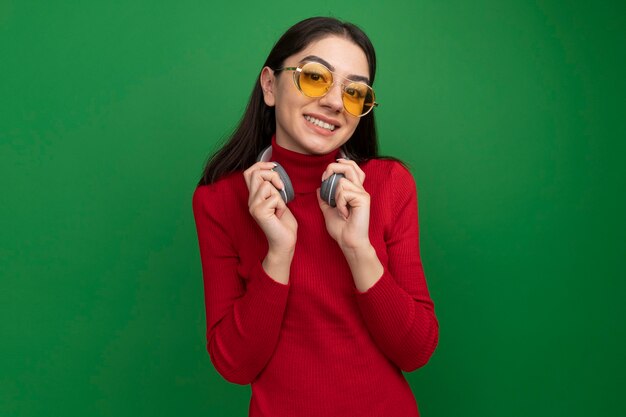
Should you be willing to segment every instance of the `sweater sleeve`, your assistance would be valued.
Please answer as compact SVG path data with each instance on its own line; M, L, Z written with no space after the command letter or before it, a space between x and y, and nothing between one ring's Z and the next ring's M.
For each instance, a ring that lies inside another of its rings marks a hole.
M207 334L207 348L212 362L219 373L228 381L243 385L251 383L258 375L269 361L277 344L284 311L286 306L289 285L284 285L275 281L265 273L260 260L248 271L243 271L239 264L239 258L228 232L223 225L230 224L234 221L231 209L229 218L225 217L224 199L217 195L213 185L198 187L194 193L192 203L199 244L204 286Z
M402 370L409 372L424 366L432 355L438 343L439 329L438 323L434 310L434 304L429 295L419 251L419 238L417 196L415 185L412 175L403 167L398 164L393 165L391 182L392 196L386 208L390 213L392 221L385 236L388 260L382 276L377 283L364 293L357 292L357 301L369 331L381 351Z

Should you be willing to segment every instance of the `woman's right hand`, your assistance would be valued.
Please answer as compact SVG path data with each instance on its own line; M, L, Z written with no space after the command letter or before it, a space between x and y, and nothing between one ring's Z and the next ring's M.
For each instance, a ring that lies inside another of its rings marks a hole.
M264 269L274 279L280 282L287 283L289 274L289 270L295 247L297 236L297 221L276 189L282 189L284 186L277 172L271 170L276 166L271 162L257 162L244 172L244 176L249 192L248 206L251 215L266 235L269 247L268 253L263 263Z

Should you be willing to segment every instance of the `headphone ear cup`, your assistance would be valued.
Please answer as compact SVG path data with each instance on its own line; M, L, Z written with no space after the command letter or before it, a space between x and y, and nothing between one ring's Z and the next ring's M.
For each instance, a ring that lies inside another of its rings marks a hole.
M346 177L340 173L335 173L328 178L322 182L320 190L320 197L327 203L332 207L336 207L336 203L335 198L336 190L340 179Z
M277 172L284 185L284 190L278 190L285 203L291 202L295 198L295 193L291 181L284 168L278 163L274 162L277 165L271 170Z

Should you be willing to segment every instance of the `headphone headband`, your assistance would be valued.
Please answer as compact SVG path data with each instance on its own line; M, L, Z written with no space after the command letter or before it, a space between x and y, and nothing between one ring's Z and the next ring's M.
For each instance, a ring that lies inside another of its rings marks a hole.
M271 161L272 153L272 147L271 145L267 147L259 154L257 158L257 162L267 162ZM344 148L340 148L339 152L341 158L348 159L347 155L343 149Z

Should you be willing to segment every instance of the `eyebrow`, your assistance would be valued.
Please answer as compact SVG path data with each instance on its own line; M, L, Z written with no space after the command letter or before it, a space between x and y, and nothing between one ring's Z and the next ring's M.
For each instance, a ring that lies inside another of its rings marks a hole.
M335 68L329 63L325 60L317 56L313 55L309 55L301 60L299 63L302 64L303 62L312 61L320 63L328 67L331 71L335 71ZM358 81L363 82L370 85L370 81L369 78L360 75L350 74L346 78L352 81Z

